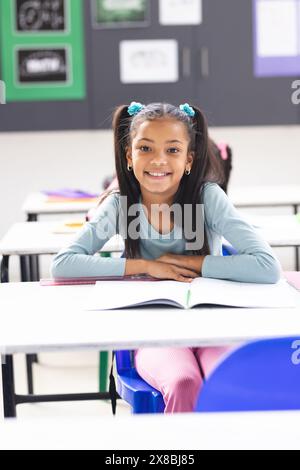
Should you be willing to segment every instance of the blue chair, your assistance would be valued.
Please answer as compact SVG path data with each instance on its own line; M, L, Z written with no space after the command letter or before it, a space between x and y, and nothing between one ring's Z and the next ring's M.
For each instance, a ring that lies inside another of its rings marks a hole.
M132 411L134 414L143 413L163 413L165 406L163 398L160 392L155 389L148 384L140 377L135 368L133 358L133 351L125 350L123 351L115 351L117 375L117 391L121 398L131 405Z
M223 244L222 247L222 252L223 256L232 256L237 254L237 252L231 245L227 244Z
M300 363L300 343L299 338L286 338L262 340L246 344L235 350L225 358L207 379L199 395L196 407L196 411L202 412L249 411L290 410L300 409Z

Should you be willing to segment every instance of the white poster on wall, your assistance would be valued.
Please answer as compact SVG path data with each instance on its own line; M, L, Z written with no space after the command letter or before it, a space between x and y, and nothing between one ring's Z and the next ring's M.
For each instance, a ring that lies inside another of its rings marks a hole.
M159 17L161 25L196 25L202 23L202 0L159 0Z
M178 49L178 42L175 40L126 40L120 42L120 76L121 82L125 84L136 83L154 83L177 82L179 78Z
M298 36L300 29L298 21L298 9L299 5L296 0L259 0L257 4L257 46L258 56L263 57L277 57L296 56L298 53Z

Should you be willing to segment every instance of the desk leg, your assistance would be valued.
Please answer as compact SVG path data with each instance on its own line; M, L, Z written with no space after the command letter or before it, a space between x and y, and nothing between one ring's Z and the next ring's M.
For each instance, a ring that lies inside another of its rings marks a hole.
M30 274L30 280L33 282L37 282L40 280L39 263L39 257L36 255L31 255L30 257L29 255Z
M16 418L16 403L15 388L14 375L13 360L13 356L9 355L4 355L1 357L2 361L2 381L3 393L4 415L5 418Z
M37 280L33 278L35 274L34 274L32 270L32 261L31 257L25 256L20 256L21 272L21 278L22 282L27 282ZM26 355L26 360L27 382L28 392L31 396L34 392L33 379L33 363L37 363L38 359L37 355Z
M31 278L29 262L29 260L28 256L20 256L20 261L21 277L21 281L24 282L30 282Z
M37 255L33 255L29 257L30 269L30 280L36 282L38 282L40 279L39 261L39 257ZM28 214L27 217L27 221L30 222L37 222L38 218L37 214Z
M27 380L28 394L31 395L35 394L34 393L33 374L33 365L34 363L38 363L38 358L37 354L27 354L26 357L26 362Z
M2 258L1 263L1 283L8 283L9 281L9 256L4 255Z
M295 257L296 271L299 271L300 269L300 261L299 252L299 248L297 245L295 248Z

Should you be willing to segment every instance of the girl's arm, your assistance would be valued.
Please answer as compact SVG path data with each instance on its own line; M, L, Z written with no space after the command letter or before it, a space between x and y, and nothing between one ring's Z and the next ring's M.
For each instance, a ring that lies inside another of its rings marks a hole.
M126 263L125 274L128 275L143 274L147 274L152 277L160 279L164 279L175 280L181 282L190 282L199 275L196 272L184 266L178 266L175 262L171 263L161 262L157 260L146 260L142 259L138 260L134 260L127 260Z
M164 279L171 279L179 281L188 282L196 276L194 272L188 269L148 260L141 259L137 260L127 260L124 258L105 258L95 255L104 245L109 239L117 233L117 222L119 210L118 196L112 194L100 205L92 221L86 224L72 244L66 249L61 250L54 258L51 271L54 278L98 277L107 276L118 276L140 274L147 274L153 277Z
M233 256L217 256L209 255L205 257L202 267L202 277L214 278L245 282L270 283L276 283L280 278L281 272L281 268L279 263L270 247L248 222L244 220L218 185L211 183L205 186L204 191L204 207L206 224L211 233L215 233L224 237L237 250L238 254Z
M89 277L112 276L124 276L126 260L123 258L103 258L98 255L94 256L104 245L111 237L117 233L118 203L118 195L114 194L107 197L99 207L92 221L85 224L85 225L71 245L66 249L61 250L54 258L51 269L52 276L55 278L66 277Z

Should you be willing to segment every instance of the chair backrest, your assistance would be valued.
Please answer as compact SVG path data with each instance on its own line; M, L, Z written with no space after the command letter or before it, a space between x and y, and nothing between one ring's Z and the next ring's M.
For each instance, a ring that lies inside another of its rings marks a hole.
M229 244L227 243L222 245L222 252L223 256L231 256L236 255L238 254L237 250L236 250Z
M235 350L225 358L207 379L199 395L195 411L208 412L235 411L289 410L300 409L300 339L291 337L256 341L246 344Z
M125 373L134 368L133 355L133 351L127 350L117 350L119 351L115 351L116 365L117 373L120 374Z

